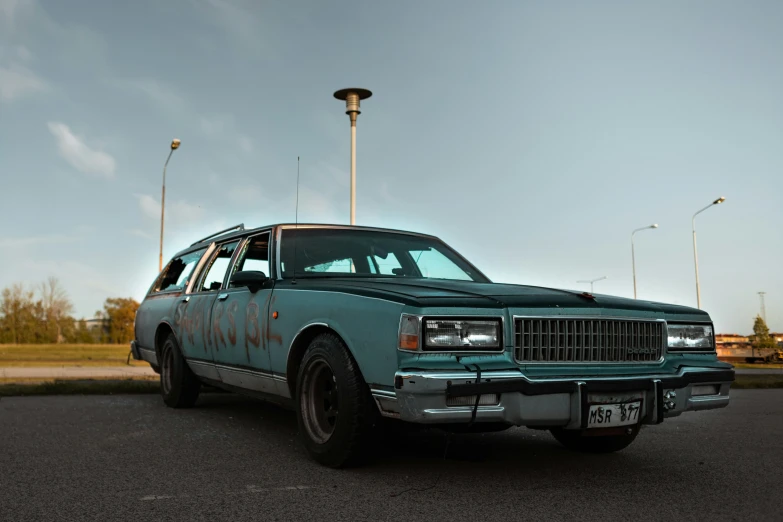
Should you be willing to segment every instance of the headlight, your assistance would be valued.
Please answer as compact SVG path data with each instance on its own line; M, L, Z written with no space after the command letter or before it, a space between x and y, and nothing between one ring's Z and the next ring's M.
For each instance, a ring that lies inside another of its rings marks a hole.
M420 350L432 352L439 351L496 351L502 348L501 334L502 324L499 318L479 319L427 318L423 320L416 316L404 314L401 319L398 346L399 350L414 351Z
M500 346L500 321L494 320L425 319L424 324L424 351L449 350L497 350Z
M714 346L713 329L711 325L686 325L668 324L668 346L670 350L695 351L714 351Z

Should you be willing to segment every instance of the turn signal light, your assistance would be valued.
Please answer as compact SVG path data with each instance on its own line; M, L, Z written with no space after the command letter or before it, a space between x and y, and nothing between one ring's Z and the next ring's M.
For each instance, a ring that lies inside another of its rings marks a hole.
M403 314L401 318L399 330L398 347L400 350L415 351L419 350L419 341L420 319L416 316Z

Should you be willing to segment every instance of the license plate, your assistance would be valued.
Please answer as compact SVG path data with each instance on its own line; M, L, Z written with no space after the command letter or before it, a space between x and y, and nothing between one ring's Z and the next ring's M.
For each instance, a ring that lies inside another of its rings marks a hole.
M594 404L590 406L588 417L588 428L595 428L618 427L636 424L640 420L641 401L616 404Z

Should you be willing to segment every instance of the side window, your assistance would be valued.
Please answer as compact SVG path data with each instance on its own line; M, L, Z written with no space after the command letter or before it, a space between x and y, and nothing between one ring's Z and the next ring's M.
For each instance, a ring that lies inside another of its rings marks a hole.
M203 292L219 290L222 286L224 278L228 270L233 255L239 243L239 240L220 246L208 265L205 270L205 274L200 283L200 288L194 290Z
M207 249L201 249L201 250L183 255L172 260L169 264L164 273L162 274L156 289L157 292L179 290L184 290L187 285L196 266Z
M327 273L355 273L356 271L353 266L353 263L351 259L345 258L347 259L340 259L314 265L304 267L304 272Z
M232 273L239 271L262 271L266 276L270 277L269 256L269 233L264 233L259 235L251 237L246 243L240 255Z
M387 275L397 275L399 270L402 268L397 258L394 254L390 252L385 258L382 258L377 255L374 256L374 259L377 264L378 268L380 274Z
M471 280L471 277L439 251L433 248L426 250L411 250L410 254L418 267L423 277L431 277L430 274L436 274L432 277L460 280Z

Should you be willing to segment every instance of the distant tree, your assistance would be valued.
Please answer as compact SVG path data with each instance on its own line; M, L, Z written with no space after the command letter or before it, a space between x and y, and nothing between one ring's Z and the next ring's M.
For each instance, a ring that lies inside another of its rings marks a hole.
M108 298L104 305L104 310L101 315L105 320L106 325L105 332L105 341L111 343L127 343L134 339L134 334L133 328L136 312L139 306L138 302L131 298Z
M753 330L754 334L751 339L753 348L758 350L776 348L776 343L769 333L769 329L762 317L757 316L754 322Z
M83 319L77 321L73 321L72 329L67 329L67 333L65 334L65 339L67 343L90 344L100 342L100 338L102 333L101 330L97 332L89 329L85 320Z
M37 342L40 330L33 292L25 289L22 284L15 284L10 287L4 288L0 297L0 342L17 344Z
M64 341L63 328L74 322L70 315L73 311L73 306L66 293L56 277L49 277L46 282L42 283L40 287L43 318L45 326L47 339L43 342L51 342L60 343Z

